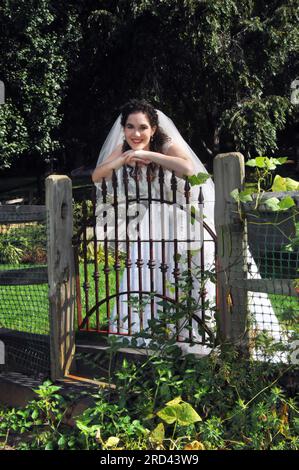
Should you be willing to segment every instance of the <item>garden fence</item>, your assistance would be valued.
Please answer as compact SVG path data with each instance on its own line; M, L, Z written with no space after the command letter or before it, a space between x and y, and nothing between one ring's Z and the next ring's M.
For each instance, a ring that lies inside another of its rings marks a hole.
M224 341L234 342L260 358L269 358L275 361L283 360L288 361L295 357L294 350L298 349L298 332L299 305L296 287L299 275L299 255L296 243L299 218L299 200L298 193L264 193L260 205L255 201L238 206L231 196L231 191L243 188L245 175L244 158L240 153L218 155L215 160L214 173L215 177L216 199L215 215L218 244L219 270L218 274L219 304L218 308L221 335ZM280 200L287 196L293 196L296 205L289 210L283 211L273 211L265 203L266 199L275 197Z
M0 206L0 324L1 364L3 343L5 347L5 365L0 364L1 370L21 371L33 375L51 375L53 380L68 373L74 358L75 348L75 287L82 289L76 280L73 247L73 212L71 180L65 176L53 175L46 179L46 206ZM260 205L258 213L250 206L243 207L241 219L239 209L229 193L236 188L241 189L244 183L244 160L241 154L217 155L214 172L216 193L215 214L217 238L217 298L218 334L223 342L232 342L264 358L264 346L272 346L272 360L279 360L278 351L286 346L298 345L298 295L296 289L298 278L298 249L292 245L298 234L294 233L298 219L298 196L294 194L297 205L290 213L269 214ZM87 222L81 234L84 240L88 226ZM87 291L86 274L83 294ZM282 358L291 358L282 353Z
M0 205L0 341L4 351L4 357L0 366L2 372L8 371L19 372L33 376L57 378L67 373L74 357L74 285L72 241L72 201L71 180L65 176L49 176L46 181L46 206Z
M48 277L47 268L47 231L46 210L45 206L28 206L0 205L0 338L4 347L5 359L0 367L4 370L11 370L36 375L50 375L49 324Z

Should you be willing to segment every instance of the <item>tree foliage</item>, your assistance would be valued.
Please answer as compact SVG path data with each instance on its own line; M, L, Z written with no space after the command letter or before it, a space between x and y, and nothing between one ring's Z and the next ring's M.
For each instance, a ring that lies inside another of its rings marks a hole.
M74 34L74 24L75 18L70 11L68 17L64 7L60 6L58 1L40 0L4 0L0 6L1 39L2 39L0 62L1 76L6 88L6 104L0 107L0 143L1 149L0 168L9 166L13 158L30 154L40 157L45 157L56 151L61 145L58 133L62 118L62 113L60 108L64 95L66 82L68 77L68 67L73 46L76 41Z
M276 151L279 132L296 119L295 108L289 101L290 84L298 74L298 12L299 0L183 0L96 0L64 2L62 9L58 0L44 0L40 2L16 0L5 0L0 9L0 17L7 22L6 35L13 47L7 46L3 55L4 78L13 90L8 106L12 106L12 112L19 116L14 127L8 117L4 117L7 160L12 156L11 143L16 142L15 155L34 148L40 156L52 151L63 144L65 148L64 164L71 169L80 161L95 162L100 147L118 112L119 106L131 97L144 97L171 116L185 137L204 161L210 160L219 151L234 149L244 152L247 156ZM17 28L12 26L24 13L27 20ZM39 4L38 11L31 12L35 4ZM15 132L18 136L17 142L13 136Z

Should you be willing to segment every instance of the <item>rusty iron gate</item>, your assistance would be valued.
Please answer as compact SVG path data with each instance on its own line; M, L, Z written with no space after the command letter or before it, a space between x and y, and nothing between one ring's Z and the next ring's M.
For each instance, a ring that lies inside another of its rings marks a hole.
M76 232L73 239L76 273L76 290L78 330L93 334L130 336L143 330L149 325L149 320L157 317L159 308L164 311L167 302L176 308L181 304L180 289L180 281L182 273L191 273L194 254L192 243L200 243L200 249L195 250L199 275L198 294L198 309L188 320L189 329L187 341L191 342L194 325L200 330L200 344L206 344L207 338L211 333L210 322L206 321L207 295L204 279L208 270L214 271L216 255L216 236L203 217L205 203L202 188L199 188L197 201L191 201L191 187L188 177L184 180L177 178L173 171L168 181L161 166L158 171L154 182L149 167L143 174L137 165L133 172L124 166L122 172L114 173L110 181L103 181L91 190L90 200L82 201L82 213L77 215ZM177 236L177 206L181 225L189 232L183 240ZM154 221L157 226L157 212L164 217L158 231L158 238L152 234ZM172 236L167 239L161 227L170 222L172 226ZM200 232L198 240L191 238L190 231ZM194 296L194 287L190 287L189 300ZM182 246L186 246L184 261L182 261ZM186 341L180 335L177 330L177 341ZM134 220L133 238L129 229ZM208 250L209 256L209 267L205 256ZM196 214L200 214L195 225ZM186 223L181 221L186 215ZM214 286L214 296L216 296L216 286ZM178 324L173 328L180 328Z

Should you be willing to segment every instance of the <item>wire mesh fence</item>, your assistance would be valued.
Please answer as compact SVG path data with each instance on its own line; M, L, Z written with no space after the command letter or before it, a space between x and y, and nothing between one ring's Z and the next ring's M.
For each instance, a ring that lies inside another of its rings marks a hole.
M47 235L46 212L44 206L0 206L0 338L5 346L5 364L1 367L5 370L11 370L30 373L35 375L40 374L47 375L50 369L49 338L49 310L47 264Z
M252 290L248 292L249 309L251 328L251 334L254 344L256 355L264 357L267 350L274 360L290 360L292 350L297 346L299 338L299 301L296 286L299 276L298 224L299 223L298 212L295 208L293 211L282 213L274 213L261 211L247 212L247 223L249 250L247 254L248 270L248 279L252 279Z

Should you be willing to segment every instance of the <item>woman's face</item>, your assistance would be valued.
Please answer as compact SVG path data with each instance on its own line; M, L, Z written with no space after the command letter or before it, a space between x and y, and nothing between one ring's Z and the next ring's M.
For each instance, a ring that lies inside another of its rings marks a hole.
M129 115L126 122L124 129L125 138L129 146L134 150L149 150L151 136L155 133L156 127L151 127L149 120L146 114L141 112L137 112Z

